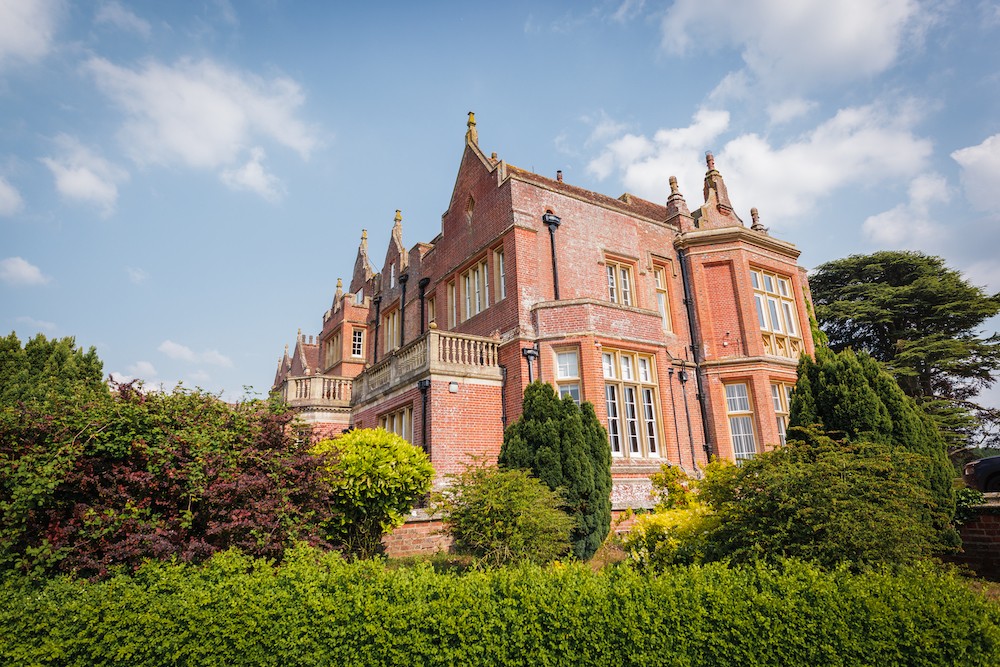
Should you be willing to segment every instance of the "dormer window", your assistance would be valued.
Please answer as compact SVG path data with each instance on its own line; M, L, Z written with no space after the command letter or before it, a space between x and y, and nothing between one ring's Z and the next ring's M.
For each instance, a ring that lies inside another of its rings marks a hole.
M355 303L358 305L363 305L364 301L364 289L362 286L355 295Z

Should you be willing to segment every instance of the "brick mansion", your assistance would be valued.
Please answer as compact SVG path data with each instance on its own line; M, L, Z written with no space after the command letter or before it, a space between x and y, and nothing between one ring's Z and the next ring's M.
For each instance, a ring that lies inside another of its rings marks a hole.
M560 395L591 402L607 430L612 466L614 508L647 505L650 475L667 462L692 474L712 456L740 461L782 443L799 353L813 354L807 308L808 286L796 246L770 236L752 208L748 227L736 213L722 177L709 153L701 206L692 210L671 177L665 203L653 203L626 193L616 199L565 183L560 172L552 179L516 167L480 149L474 115L470 113L463 154L437 237L405 247L399 210L384 257L373 266L364 230L348 287L340 280L317 335L300 335L280 361L273 387L316 431L333 434L352 427L383 427L426 449L439 476L457 472L475 458L497 459L505 427L520 416L523 391L533 379L551 383Z

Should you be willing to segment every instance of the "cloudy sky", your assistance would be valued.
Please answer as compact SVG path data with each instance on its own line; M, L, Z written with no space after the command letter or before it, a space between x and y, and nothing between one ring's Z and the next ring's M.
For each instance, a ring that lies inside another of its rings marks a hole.
M0 331L76 337L78 344L97 347L108 372L171 386L178 381L239 398L247 385L266 393L285 343L293 343L296 330L317 334L339 277L349 278L362 228L368 228L373 257L383 256L396 208L403 210L406 245L435 237L454 182L469 110L476 111L481 147L513 164L615 196L625 191L663 203L673 174L691 204L699 205L705 150L712 150L741 217L754 205L773 234L798 244L807 268L854 253L908 247L939 255L992 292L1000 291L1000 8L998 0L617 0L605 2L281 2L274 0L134 1L0 0Z

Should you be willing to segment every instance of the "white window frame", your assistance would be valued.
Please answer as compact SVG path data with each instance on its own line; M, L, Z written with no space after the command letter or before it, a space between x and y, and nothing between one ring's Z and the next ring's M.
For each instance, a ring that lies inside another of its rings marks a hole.
M793 291L791 278L759 268L751 267L751 282L757 317L767 354L795 358L803 351L797 307Z
M364 358L364 330L356 328L352 330L352 357L357 358Z
M610 350L605 348L602 352L602 366L605 384L605 396L608 422L607 426L612 457L660 457L660 428L658 386L654 356L625 350Z
M770 386L773 405L776 417L776 424L779 435L779 441L781 446L785 445L787 441L786 431L790 412L791 398L794 385L783 382L772 382Z
M753 421L752 398L748 383L744 382L733 382L724 385L728 420L729 424L734 459L738 464L754 458L757 452L756 438Z
M608 285L608 297L611 302L619 305L628 306L635 305L634 295L633 264L624 261L613 259L605 259L605 266Z
M407 406L384 414L379 417L379 428L398 435L412 443L413 432L412 429L412 406Z
M654 264L653 269L657 307L661 317L662 326L665 331L672 331L672 317L670 308L667 278L667 267L663 265Z
M556 349L555 354L555 371L557 391L560 397L570 396L578 405L581 401L579 363L579 353L577 349Z
M504 249L501 247L494 251L495 293L494 301L498 302L502 300L506 297L505 270Z

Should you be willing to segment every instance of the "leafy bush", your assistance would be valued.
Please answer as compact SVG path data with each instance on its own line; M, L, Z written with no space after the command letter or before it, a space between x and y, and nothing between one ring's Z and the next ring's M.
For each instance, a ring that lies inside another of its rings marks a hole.
M348 552L362 558L369 558L382 550L381 539L386 532L402 524L413 506L430 491L434 471L425 452L399 436L381 429L355 429L335 439L321 441L312 448L312 453L328 457L325 474L332 487L333 516L323 524L329 539L344 545Z
M235 546L253 555L280 558L285 548L300 540L321 544L316 522L328 519L327 486L321 478L318 459L285 435L291 414L281 405L252 401L233 406L202 392L145 393L130 385L119 385L114 394L73 396L52 392L44 402L33 400L0 407L0 567L42 574L59 571L104 577L113 566L138 567L144 559L176 557L184 561L201 562L216 552Z
M687 508L693 501L693 490L696 484L680 467L664 463L660 471L651 475L650 479L654 494L657 499L656 510L680 509Z
M700 563L704 561L710 545L709 539L718 527L718 516L702 503L692 500L682 507L660 510L654 513L639 515L629 532L622 537L622 545L631 560L641 571L660 571L671 565Z
M790 428L788 445L745 462L742 466L715 464L700 483L699 496L716 514L719 526L710 537L709 558L727 558L737 562L795 557L830 568L845 565L860 569L877 565L908 562L930 555L937 547L934 519L928 508L933 504L923 476L924 460L911 452L883 444L860 442L845 445L815 431Z
M572 519L560 509L562 498L524 470L504 470L493 467L474 466L451 478L451 484L435 498L435 504L454 542L456 552L472 555L487 565L496 566L519 561L547 563L566 554L570 547L569 534L574 524Z
M946 446L934 422L904 393L892 376L867 354L856 354L849 349L837 354L826 348L817 348L815 361L803 354L798 367L798 378L790 410L790 426L810 427L817 424L834 439L849 442L874 442L909 451L920 456L919 469L924 478L923 486L931 493L927 507L936 534L937 548L941 550L953 549L958 543L958 535L951 523L956 509L953 485L954 470L948 458Z
M586 402L579 406L568 396L560 399L549 384L537 380L525 389L522 416L506 429L499 459L500 467L529 470L552 490L562 494L568 511L576 522L570 537L574 555L583 560L589 559L597 550L609 532L611 517L611 460L606 431L597 418L592 405Z
M291 551L280 566L231 552L221 553L202 566L152 562L133 576L117 576L98 584L62 577L35 587L15 577L0 581L0 664L19 665L243 665L248 666L349 665L353 667L415 665L563 666L708 665L881 665L1000 665L1000 607L968 589L961 580L927 566L901 568L899 572L853 575L844 571L826 572L796 561L731 569L719 564L669 570L651 577L623 567L595 573L582 565L543 568L529 565L457 575L436 573L428 566L388 571L379 560L347 563L335 555L304 548Z

